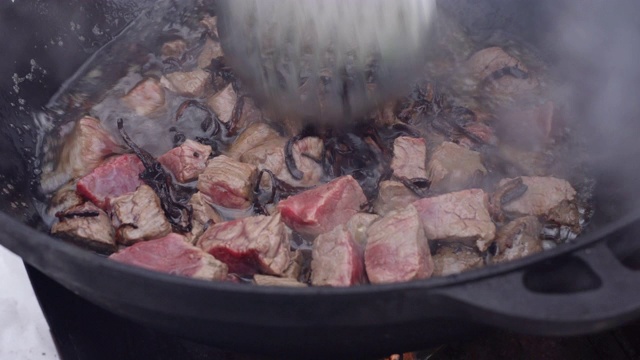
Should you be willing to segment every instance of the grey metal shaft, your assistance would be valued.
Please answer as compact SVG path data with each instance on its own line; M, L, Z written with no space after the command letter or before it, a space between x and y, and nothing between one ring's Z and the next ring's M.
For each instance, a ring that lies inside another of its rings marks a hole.
M282 117L328 122L347 122L362 116L402 84L406 84L424 62L426 41L435 12L435 0L224 0L219 3L219 25L223 46L230 64L259 99Z

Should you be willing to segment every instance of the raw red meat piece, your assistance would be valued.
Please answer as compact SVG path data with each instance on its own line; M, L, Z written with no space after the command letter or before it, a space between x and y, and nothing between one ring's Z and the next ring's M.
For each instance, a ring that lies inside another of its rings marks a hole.
M206 196L207 200L214 204L231 209L245 209L250 206L252 197L252 187L255 181L257 174L257 170L255 166L239 162L223 155L220 155L208 161L207 166L202 174L198 178L197 188Z
M281 214L284 222L291 228L302 234L311 235L318 235L331 230L337 226L347 223L352 216L356 214L367 200L357 181L352 176L343 176L323 185L288 198L280 202L277 207Z
M175 177L177 181L184 183L196 180L198 176L204 171L208 159L212 151L210 146L201 144L188 138L183 144L172 149L158 158L158 161L168 169Z
M188 243L182 235L172 233L162 238L139 243L124 249L110 256L110 259L121 262L145 268L177 275L210 280L225 280L227 275L227 266L202 250Z
M143 165L136 155L132 154L126 154L111 158L78 181L77 188L78 193L91 201L99 207L105 209L108 207L109 199L129 193L134 191L143 183L139 176L144 169Z

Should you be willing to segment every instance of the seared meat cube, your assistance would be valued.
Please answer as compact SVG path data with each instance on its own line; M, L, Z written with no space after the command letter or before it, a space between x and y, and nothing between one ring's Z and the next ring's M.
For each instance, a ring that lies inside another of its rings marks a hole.
M379 186L379 191L377 199L374 202L374 211L378 214L383 216L391 211L406 207L407 205L412 203L419 198L414 192L401 183L396 181L382 181Z
M368 239L365 250L365 265L367 274L371 283L386 283L407 281L417 279L422 279L430 277L433 271L433 263L430 252L429 244L415 207L410 205L403 209L391 212L380 220L372 224L368 231Z
M228 84L225 88L213 95L207 100L207 104L210 109L214 112L223 123L227 123L232 119L233 110L238 99L238 96L233 88L232 84Z
M54 194L49 203L47 210L47 215L54 216L58 213L60 213L78 205L82 204L84 200L76 191L76 184L70 183L61 188Z
M125 154L110 159L87 175L79 180L77 184L77 192L84 197L88 199L101 208L106 210L110 199L135 191L142 183L139 175L144 169L142 163L136 155L132 154Z
M187 48L187 44L184 40L180 39L169 41L163 44L160 52L163 57L173 57L177 58L181 57L184 52L185 52Z
M294 179L286 166L285 153L286 140L280 137L272 140L245 152L240 159L244 162L256 165L259 170L268 169L279 179L291 185L298 186L312 186L318 184L324 173L321 165L312 159L320 159L322 155L323 145L321 139L314 137L308 137L298 141L293 144L293 159L298 169L302 172L303 176L300 180Z
M226 222L211 226L199 239L197 244L204 250L228 265L230 272L242 275L249 275L260 273L282 276L290 263L289 234L279 215L272 216L255 216Z
M337 226L347 223L352 216L358 213L367 200L358 182L352 176L343 176L323 185L290 197L279 202L277 208L282 215L283 221L292 229L302 234L314 236L331 230Z
M476 152L451 142L444 142L434 151L428 164L428 178L431 182L431 189L437 191L445 192L458 191L474 185L488 172L482 163L480 154Z
M518 95L532 90L538 87L539 81L530 74L526 66L521 62L498 47L490 47L477 52L469 58L466 63L466 68L477 81L484 82L489 85L487 89L495 96L507 95L510 96Z
M370 226L381 217L375 214L363 213L357 213L345 224L346 228L356 242L357 243L364 247L367 241L367 232Z
M570 184L565 180L552 177L521 177L523 183L527 188L523 195L505 203L502 203L502 209L508 213L519 215L529 215L542 216L559 224L571 226L578 226L579 216L577 207L574 203L576 192ZM499 184L499 186L504 184L511 179L503 179Z
M96 168L109 156L117 152L121 149L113 139L106 129L103 128L99 120L91 117L84 117L76 122L72 131L66 138L55 167L53 171L44 171L41 180L41 187L45 193L51 192L70 180L81 177L89 173Z
M156 271L177 275L208 280L225 280L227 276L227 266L199 248L189 244L182 235L172 233L164 237L157 239L139 243L127 248L123 249L108 258L116 261L133 265Z
M460 145L470 149L477 147L478 143L493 145L498 145L498 139L492 128L486 124L479 121L475 121L464 125L463 127L467 136L461 135L458 139Z
M495 235L495 226L491 219L488 207L488 196L482 189L470 189L429 198L421 199L413 203L419 213L427 237L431 240L475 240L479 249L486 248L486 243L494 239Z
M224 221L222 217L218 213L208 202L206 202L201 192L197 192L190 198L189 204L192 208L193 211L192 216L192 231L186 235L190 242L194 242L209 226L220 223Z
M548 143L552 130L554 111L554 103L548 100L546 103L526 109L512 110L503 113L498 116L500 133L500 137L505 142L517 147L529 150L540 150Z
M272 140L281 138L279 134L271 127L264 123L255 123L250 125L238 136L230 147L226 154L228 156L235 160L240 160L241 156L248 151Z
M515 168L516 175L539 176L544 176L548 174L550 168L554 161L553 157L543 152L526 151L518 147L505 144L501 144L499 151L500 160L507 162Z
M492 261L497 263L514 260L520 258L537 253L543 250L540 234L542 230L542 225L535 216L525 216L512 221L500 229L496 237L496 246L497 248L496 255L492 257Z
M304 264L304 257L303 252L299 250L295 250L290 252L290 262L285 271L284 272L284 276L288 278L294 279L298 279L302 271L302 268Z
M206 163L212 151L210 146L201 144L188 138L183 144L171 150L158 158L158 161L168 169L175 177L178 182L184 183L196 180L206 167Z
M209 38L206 40L204 45L197 59L198 67L203 69L209 66L212 60L224 56L220 43Z
M218 17L214 16L205 15L200 22L200 26L201 24L206 30L212 38L218 38L217 22L217 18Z
M255 166L249 164L241 163L223 155L220 155L208 161L207 165L204 171L198 178L197 188L206 196L207 200L213 204L232 209L245 209L251 206L252 192L252 187L255 181L257 174L257 170Z
M208 72L201 69L197 69L190 72L176 72L165 75L161 80L161 84L168 89L182 96L189 97L201 97L205 94L206 86L211 80L211 74Z
M307 287L307 285L296 280L291 278L284 278L273 276L256 274L254 277L254 282L256 285L267 286L274 286L295 287Z
M481 50L473 54L467 61L465 65L467 69L476 79L481 80L486 78L497 71L507 67L520 67L524 72L526 69L522 63L499 47L490 47Z
M164 107L165 101L165 92L159 81L153 78L148 78L141 81L121 99L125 105L135 111L139 116L147 116Z
M464 245L456 243L442 245L433 256L434 268L433 276L445 276L453 274L457 274L462 272L481 267L484 265L483 259L477 251Z
M118 242L125 245L130 245L142 241L160 238L171 232L171 226L167 219L161 206L160 200L151 187L142 184L135 192L117 197L111 200L112 216L112 221L116 229L116 234Z
M311 266L311 283L315 286L349 286L363 283L365 278L364 268L363 251L362 247L357 243L351 234L344 225L335 227L332 231L319 235L314 241L313 246Z
M427 174L426 169L426 143L424 139L418 138L406 137L402 136L395 139L393 149L394 154L391 165L394 175L398 177L404 177L409 179L418 178L426 178Z
M63 238L101 253L110 253L116 250L115 231L107 214L90 202L75 206L58 215L59 221L52 226L51 233L56 236Z

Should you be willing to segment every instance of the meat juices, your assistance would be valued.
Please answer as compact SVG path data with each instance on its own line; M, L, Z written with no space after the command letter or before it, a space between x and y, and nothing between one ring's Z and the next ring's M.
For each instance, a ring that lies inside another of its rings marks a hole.
M171 150L158 158L158 161L168 169L173 174L177 181L184 183L196 180L206 167L207 160L211 154L212 150L210 146L201 144L188 138L183 144Z
M272 216L256 216L229 221L211 226L198 240L197 245L216 258L227 264L230 272L242 275L251 275L259 273L282 276L289 265L290 260L289 241L289 234L281 220L280 214Z
M103 209L107 208L111 199L134 191L143 183L139 176L144 169L142 163L135 154L126 154L111 158L98 167L90 173L79 180L77 186L77 192L98 206Z
M246 209L250 207L252 196L252 186L255 181L257 174L257 170L255 166L236 161L224 155L220 155L208 161L207 165L204 171L198 178L197 189L201 191L208 201L216 205L231 209Z
M366 202L366 198L357 181L352 176L343 176L326 184L290 197L279 202L277 209L282 215L282 219L289 227L298 232L305 235L315 236L329 231L339 225L345 224L351 217L357 213Z
M341 225L336 227L331 231L320 235L314 240L311 267L311 283L315 286L350 286L362 283L365 278L364 271L363 250L345 226Z
M52 234L82 245L101 253L110 253L116 250L115 232L107 214L90 202L75 206L58 215L60 220L54 224L51 230Z
M372 224L368 231L368 238L365 250L365 265L368 278L372 284L408 281L430 277L433 271L433 263L430 252L428 240L415 207L410 205L403 209L391 212L380 220Z
M172 233L164 237L136 244L127 248L123 249L108 258L116 261L171 274L207 280L225 280L227 275L227 266L199 248L189 244L184 237L178 234Z

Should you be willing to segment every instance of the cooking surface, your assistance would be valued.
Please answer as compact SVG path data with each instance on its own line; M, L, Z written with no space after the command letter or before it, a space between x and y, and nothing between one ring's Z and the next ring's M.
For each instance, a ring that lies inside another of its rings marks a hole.
M175 359L194 360L216 359L235 360L262 360L267 358L227 352L166 335L113 315L74 295L33 268L28 267L27 271L48 320L62 360L81 360L144 359L171 360ZM417 360L492 359L640 359L640 323L634 323L605 333L575 338L547 338L517 335L504 332L492 332L474 339L466 339L422 352ZM17 338L17 329L25 330L20 336L20 345L12 341L12 347L4 354L0 348L0 357L11 355L11 359L59 359L46 332L47 326L41 318L32 294L28 290L27 277L21 277L22 263L3 253L4 265L16 277L13 282L3 278L1 284L12 285L9 297L0 297L6 303L20 299L19 311L22 316L14 326L3 329L1 343ZM0 309L0 316L9 308Z

